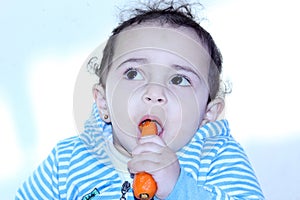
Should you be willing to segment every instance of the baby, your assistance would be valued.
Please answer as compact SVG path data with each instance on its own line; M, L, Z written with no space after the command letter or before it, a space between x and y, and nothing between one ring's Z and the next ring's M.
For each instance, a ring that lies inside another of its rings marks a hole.
M220 78L222 67L222 56L209 33L202 28L192 17L190 4L175 5L173 1L168 4L160 2L142 10L136 10L137 14L125 21L115 28L104 49L101 64L95 71L99 78L99 83L94 86L93 91L95 102L91 116L86 122L84 133L59 142L48 157L18 191L15 199L134 199L133 190L131 186L134 175L140 172L150 173L157 184L157 190L153 199L264 199L259 185L252 168L243 149L232 137L226 119L218 120L224 106L220 84ZM158 131L156 135L143 137L139 128L145 121L155 122Z

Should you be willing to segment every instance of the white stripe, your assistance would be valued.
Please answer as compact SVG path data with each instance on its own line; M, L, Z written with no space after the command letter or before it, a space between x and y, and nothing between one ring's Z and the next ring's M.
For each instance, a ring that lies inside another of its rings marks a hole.
M216 192L217 199L229 199L225 192L232 189L230 195L244 194L247 190L260 192L254 187L257 186L256 178L254 174L247 158L240 146L230 137L228 137L227 122L222 120L220 123L215 123L217 131L214 129L212 124L207 124L206 131L205 127L198 131L190 143L177 153L181 166L197 180L199 184L205 182L210 185L204 186ZM112 166L106 165L101 168L97 168L98 164L110 163L109 158L102 147L111 136L111 127L100 120L96 105L94 104L93 114L87 122L85 131L89 133L58 142L56 155L49 154L53 161L57 155L59 157L55 159L66 159L66 161L62 161L58 163L59 167L66 166L65 170L60 169L59 173L55 165L51 166L47 160L44 164L44 168L41 169L41 174L45 176L44 180L50 182L54 181L58 184L60 192L65 189L66 193L59 195L66 198L71 192L75 192L82 196L81 192L87 190L96 181L94 177L99 176L101 180L97 184L98 187L110 181L116 181L111 179L118 174L116 171L105 172ZM108 198L117 195L121 196L121 184L110 185L99 192ZM56 176L52 177L46 176L45 168L52 170L53 169L54 173L58 173L59 180L51 180ZM238 184L226 185L219 187L222 183L235 180L240 181L245 181L245 184ZM23 188L21 189L29 200L28 194L33 195L32 188L27 191ZM47 192L52 192L41 182L42 176L37 174L38 179L43 187ZM72 179L86 172L91 172L84 177ZM83 147L88 148L83 150L76 155L72 154ZM36 183L33 182L35 188L40 195L42 195ZM243 177L253 177L253 180L243 179ZM241 170L231 170L232 166L241 169ZM67 177L62 177L63 174L70 175ZM128 193L128 197L132 197L132 193ZM84 142L90 140L90 145ZM189 160L183 162L181 158ZM90 161L92 161L90 165L85 165ZM72 186L66 189L67 184ZM73 170L84 166L82 169ZM231 151L225 151L228 147ZM77 159L81 161L73 163ZM226 176L219 179L218 176ZM25 184L29 187L29 181ZM228 158L220 157L221 156L228 156ZM238 187L244 188L240 191ZM235 159L230 156L237 156ZM246 184L253 184L253 187ZM72 170L73 174L68 174ZM206 174L211 171L211 175ZM111 189L116 189L116 191L111 191ZM198 177L198 173L202 174ZM232 176L240 176L241 178ZM53 188L57 193L57 189ZM82 184L80 187L78 183ZM72 165L69 164L73 161ZM91 159L98 158L95 160Z
M39 187L38 188L36 181L35 183L34 178L32 175L31 180L33 186L36 190L39 195L44 199L46 199L46 195L45 197L44 195L41 191ZM37 177L39 178L38 174Z

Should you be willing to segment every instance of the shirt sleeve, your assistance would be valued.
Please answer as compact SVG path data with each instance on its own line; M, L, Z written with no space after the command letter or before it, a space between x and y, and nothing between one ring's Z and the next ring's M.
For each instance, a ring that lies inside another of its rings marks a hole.
M254 172L244 151L240 145L233 140L228 140L220 145L220 147L211 160L210 166L206 176L206 181L200 185L190 174L183 169L181 169L181 173L177 182L172 192L167 199L169 200L174 199L194 199L217 200L263 200L264 197Z
M16 200L39 199L59 199L58 188L58 180L57 176L58 172L57 157L57 152L55 147L50 154L37 168L33 173L21 186L17 191L15 198Z

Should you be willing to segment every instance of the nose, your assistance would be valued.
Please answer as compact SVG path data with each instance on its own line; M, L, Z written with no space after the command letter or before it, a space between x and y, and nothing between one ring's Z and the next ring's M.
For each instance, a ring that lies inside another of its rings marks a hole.
M155 85L148 85L142 98L145 103L154 104L158 104L162 105L168 102L167 101L167 100L164 89L165 90L163 86Z

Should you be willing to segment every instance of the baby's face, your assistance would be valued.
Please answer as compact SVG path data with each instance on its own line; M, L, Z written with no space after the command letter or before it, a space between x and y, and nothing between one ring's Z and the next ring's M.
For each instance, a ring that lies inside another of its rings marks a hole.
M189 29L181 27L175 28L145 25L139 25L124 31L118 35L114 48L114 52L113 63L107 77L106 88L106 98L113 128L113 133L116 140L123 148L130 153L133 148L137 145L137 141L140 136L139 125L144 121L149 119L156 122L158 129L158 134L172 150L176 151L188 143L199 127L205 113L209 92L207 80L210 58L195 32Z

